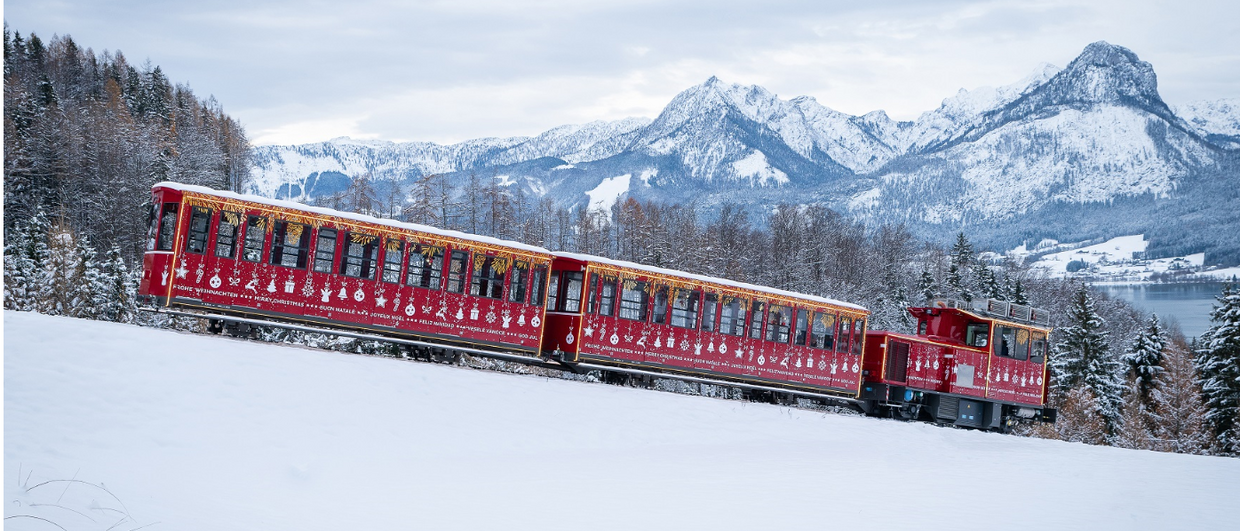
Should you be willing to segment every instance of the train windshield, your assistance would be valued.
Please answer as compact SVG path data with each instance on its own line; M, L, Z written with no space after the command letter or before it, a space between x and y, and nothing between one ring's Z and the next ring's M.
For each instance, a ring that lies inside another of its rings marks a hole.
M979 323L975 322L967 325L965 343L969 346L982 348L989 344L989 323Z

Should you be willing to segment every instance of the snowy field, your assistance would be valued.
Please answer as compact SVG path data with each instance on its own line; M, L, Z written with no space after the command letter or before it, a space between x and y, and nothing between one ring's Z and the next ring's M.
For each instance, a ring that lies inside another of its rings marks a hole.
M1240 460L1104 448L625 388L344 354L18 312L4 312L4 508L6 530L89 529L209 530L472 529L535 530L586 529L1236 529L1240 523Z
M1011 257L1022 261L1035 252L1057 251L1044 254L1030 264L1032 268L1041 270L1053 277L1064 278L1083 275L1098 279L1105 283L1138 283L1151 281L1154 275L1175 272L1193 273L1224 280L1240 274L1240 267L1222 268L1204 268L1205 253L1199 253L1178 257L1151 259L1137 258L1145 253L1148 244L1143 235L1117 237L1095 245L1073 244L1062 244L1052 240L1044 240L1033 252L1023 245L1005 253ZM1069 263L1080 262L1086 267L1075 273L1068 272Z

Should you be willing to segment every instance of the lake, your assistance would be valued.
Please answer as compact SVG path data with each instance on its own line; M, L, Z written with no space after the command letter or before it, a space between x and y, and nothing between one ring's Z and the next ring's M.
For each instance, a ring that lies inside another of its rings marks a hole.
M1129 301L1144 311L1158 314L1161 321L1168 321L1174 319L1178 321L1183 332L1188 338L1199 337L1210 325L1210 313L1218 301L1214 298L1221 293L1224 284L1219 282L1201 283L1136 284L1126 285L1097 285L1093 288L1112 296Z

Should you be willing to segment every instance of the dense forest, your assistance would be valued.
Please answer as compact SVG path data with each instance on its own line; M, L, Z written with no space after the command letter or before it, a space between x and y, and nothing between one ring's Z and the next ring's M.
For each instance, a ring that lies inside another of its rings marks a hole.
M156 182L170 180L239 191L249 175L250 148L241 124L226 114L217 100L198 98L188 86L171 83L157 65L133 66L120 51L96 53L65 36L45 42L34 33L25 37L4 27L4 230L6 235L20 222L41 213L68 226L77 235L88 239L96 249L105 251L115 246L131 264L142 251L149 187Z
M912 323L905 308L939 298L1008 300L1049 309L1053 324L1052 404L1061 410L1058 424L1022 426L1025 434L1084 442L1189 453L1239 454L1240 442L1240 294L1228 290L1207 335L1192 345L1172 327L1075 282L1043 277L1019 264L976 252L963 232L949 248L919 240L901 225L867 227L821 205L774 205L758 218L731 204L708 216L694 205L623 200L605 211L569 210L488 177L474 175L459 189L441 175L427 175L406 186L357 175L348 190L318 200L324 206L524 242L552 249L588 253L861 303L872 311L871 328L910 332ZM120 52L95 54L65 35L45 43L37 36L12 33L5 27L4 202L4 308L127 322L142 321L133 304L134 281L144 244L150 185L163 179L241 192L247 182L250 151L243 128L212 98L200 101L187 86L171 83L156 65L132 66ZM337 348L372 348L344 341ZM267 337L291 340L299 336L274 334Z

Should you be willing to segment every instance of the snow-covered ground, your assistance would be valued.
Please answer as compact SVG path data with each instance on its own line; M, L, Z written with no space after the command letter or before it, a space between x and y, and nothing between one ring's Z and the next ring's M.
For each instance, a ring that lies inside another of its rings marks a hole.
M312 529L1038 529L1233 529L1240 520L1240 460L1167 454L1080 445L537 377L512 375L15 312L4 312L5 529L88 529L132 530Z
M1240 267L1213 269L1204 267L1204 252L1180 257L1149 259L1143 258L1148 244L1143 235L1133 235L1113 238L1102 243L1092 245L1074 244L1061 244L1052 240L1044 241L1032 250L1023 245L1007 253L1012 258L1023 259L1031 254L1057 251L1044 254L1030 265L1035 269L1039 269L1051 276L1064 278L1074 276L1084 277L1103 282L1144 282L1154 280L1155 274L1178 274L1207 276L1222 280L1240 274ZM1077 263L1070 273L1069 264Z

